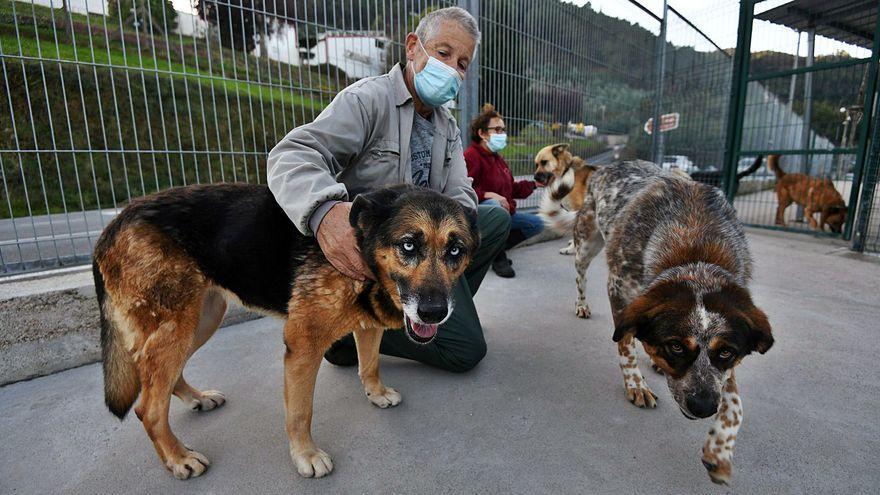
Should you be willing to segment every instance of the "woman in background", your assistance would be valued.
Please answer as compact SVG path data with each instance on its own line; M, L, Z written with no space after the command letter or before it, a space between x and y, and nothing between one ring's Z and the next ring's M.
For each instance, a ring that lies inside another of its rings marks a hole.
M523 199L531 195L537 184L532 180L515 181L508 165L499 153L506 145L507 137L505 124L499 112L490 104L486 104L480 114L470 124L471 145L463 152L469 175L473 180L473 187L481 204L494 204L507 210L511 216L511 228L505 249L509 249L522 241L539 233L543 228L543 223L538 215L516 212L516 199ZM494 260L492 266L493 271L501 277L510 278L516 276L511 263L503 249Z

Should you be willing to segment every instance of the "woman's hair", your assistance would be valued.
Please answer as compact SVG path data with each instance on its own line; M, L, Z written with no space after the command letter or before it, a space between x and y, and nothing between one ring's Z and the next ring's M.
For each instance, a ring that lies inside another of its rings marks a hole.
M483 139L479 136L479 131L488 132L488 127L492 118L502 118L501 114L496 110L492 104L486 103L483 107L481 113L477 115L477 117L472 120L470 126L471 142L479 142Z

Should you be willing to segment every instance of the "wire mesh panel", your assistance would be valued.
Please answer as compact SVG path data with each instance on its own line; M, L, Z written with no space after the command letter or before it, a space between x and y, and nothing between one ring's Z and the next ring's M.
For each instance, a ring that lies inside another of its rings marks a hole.
M736 3L718 1L705 4L697 22L688 18L690 11L667 10L665 17L633 0L571 3L551 0L204 0L191 4L185 0L0 0L0 70L3 78L0 117L0 173L4 182L0 204L0 265L5 273L87 262L95 240L108 221L131 199L176 185L227 181L264 182L266 153L293 127L313 120L341 89L359 78L382 74L404 58L403 40L428 10L453 5L464 6L478 18L484 40L454 111L464 129L484 101L494 104L505 118L510 141L503 154L516 176L532 176L536 151L550 143L569 142L574 153L596 163L609 163L614 157L657 159L685 170L722 170L731 68L732 40L719 41L705 21L730 27ZM753 152L810 142L806 157L785 155L782 166L830 177L845 196L854 158L846 141L859 126L854 104L861 93L857 86L835 100L823 92L837 74L856 80L861 66L851 64L825 76L813 73L810 92L803 78L787 93L784 76L751 80L737 159L747 165ZM742 182L737 205L749 223L771 224L772 178L763 169ZM828 119L827 105L845 106L853 123L844 129ZM655 140L649 119L676 114L676 124L668 129L661 117L662 141ZM781 68L806 61L784 47L777 50ZM833 54L840 62L863 54ZM520 206L536 205L540 191ZM804 100L811 101L812 113L805 115Z
M0 172L3 182L0 210L0 265L5 273L88 261L94 242L108 221L133 198L177 185L226 181L263 182L267 153L291 128L314 119L340 89L360 78L384 73L402 57L402 41L426 10L458 3L446 1L204 0L194 3L163 0L0 0L0 70L2 74L0 121Z
M804 11L805 2L788 8L768 2L767 6L751 1L747 10L754 9L754 18L748 17L749 44L746 48L748 71L741 74L744 90L738 139L734 143L734 165L741 178L732 182L737 187L734 202L741 220L752 225L846 236L852 227L867 143L867 128L876 77L876 65L872 65L871 36L856 40L851 33L866 33L847 24L853 9L869 9L864 2L842 2L837 5L812 3L812 11ZM766 166L745 174L757 155L764 155L766 164L775 163L773 170ZM872 18L870 30L876 29ZM801 23L803 15L809 22Z
M732 80L732 56L718 45L709 35L670 5L667 11L664 50L660 71L662 78L656 114L660 115L661 123L659 141L654 159L665 168L675 168L690 174L698 171L715 172L723 169L730 84ZM722 11L736 8L735 2L727 2L722 5L713 5L717 12L707 15L705 11L700 17L704 20L721 20Z
M580 6L551 0L485 0L480 2L479 19L484 38L478 61L480 65L479 103L492 103L505 119L509 143L502 153L515 176L530 179L535 170L534 159L537 151L548 145L563 142L570 144L572 153L595 163L609 163L615 154L648 157L650 142L640 129L650 114L653 86L654 52L659 21L630 2L620 1L618 7L626 9L626 20L602 12L588 4ZM526 200L518 200L519 208L529 208L537 205L542 192L537 190Z

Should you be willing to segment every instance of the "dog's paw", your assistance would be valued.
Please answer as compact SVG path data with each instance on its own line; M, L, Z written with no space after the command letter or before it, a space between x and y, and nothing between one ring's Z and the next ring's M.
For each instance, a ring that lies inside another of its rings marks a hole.
M183 480L202 475L210 464L207 458L203 455L197 452L187 449L182 456L170 457L165 461L166 468L171 471L175 478Z
M582 318L590 318L591 314L591 311L588 305L586 303L582 304L576 304L576 313L577 317Z
M565 247L560 249L559 252L562 255L573 255L575 251L574 246L572 242L571 242Z
M189 407L193 410L200 411L208 411L220 407L225 404L226 400L224 393L214 390L202 391L201 397L193 397L189 403Z
M320 478L332 472L333 468L333 464L329 455L321 449L314 448L306 450L298 454L291 449L291 456L299 474L304 477L309 478Z
M628 400L633 404L641 408L655 408L657 404L657 397L644 382L644 380L641 380L638 385L626 386L626 392Z
M366 392L368 399L375 405L381 408L386 408L393 407L399 404L402 399L401 394L394 389L387 387L383 387L383 393L376 393Z
M732 464L730 459L721 458L718 454L711 452L706 452L704 448L704 452L701 460L703 465L706 469L711 481L720 485L729 485L732 473Z

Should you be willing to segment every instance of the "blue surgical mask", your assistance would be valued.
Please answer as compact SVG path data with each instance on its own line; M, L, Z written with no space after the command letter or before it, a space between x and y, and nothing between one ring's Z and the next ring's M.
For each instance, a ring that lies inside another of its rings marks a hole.
M496 153L501 150L505 148L507 143L507 133L503 134L491 134L487 143L488 147L491 151Z
M416 73L414 78L415 88L420 100L434 109L455 98L459 90L462 79L457 71L427 53L420 39L419 45L428 57L428 62L420 72Z

